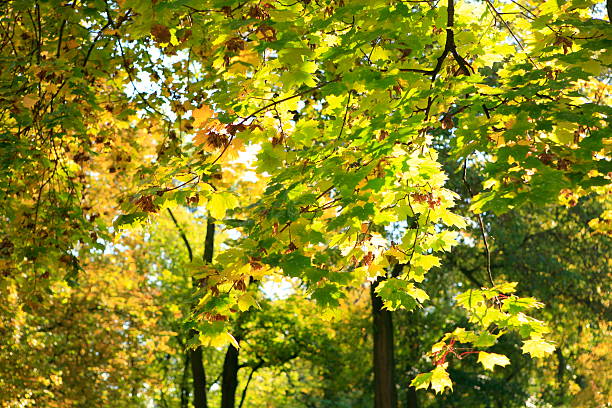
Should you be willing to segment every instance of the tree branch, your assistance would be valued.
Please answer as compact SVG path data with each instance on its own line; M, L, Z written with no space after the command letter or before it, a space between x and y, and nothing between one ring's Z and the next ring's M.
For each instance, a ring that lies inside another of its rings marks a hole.
M246 383L241 395L241 399L238 408L242 408L246 396L247 390L254 374L254 372L263 366L263 361L262 361L252 368L252 370L249 375Z
M454 27L454 15L455 11L454 6L454 0L448 0L447 7L447 18L446 39L444 48L442 54L437 59L436 66L431 70L408 68L400 68L399 71L404 72L414 72L426 74L432 76L432 82L434 81L441 69L445 60L449 53L452 55L457 62L463 74L470 75L470 67L466 60L459 54L457 50L452 27Z
M191 246L186 235L184 231L173 214L170 208L166 208L168 213L172 219L179 232L180 236L184 243L188 252L189 260L191 263L193 260L193 254Z
M476 214L478 221L485 249L486 267L488 278L491 285L495 286L492 274L491 267L491 255L488 243L487 236L482 216L480 213ZM465 186L471 198L475 196L474 195L466 177L467 173L467 156L464 160L463 169L463 174L462 179Z

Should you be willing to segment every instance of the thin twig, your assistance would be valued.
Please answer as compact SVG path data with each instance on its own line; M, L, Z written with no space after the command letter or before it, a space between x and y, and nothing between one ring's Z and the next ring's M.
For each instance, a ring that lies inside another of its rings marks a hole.
M495 285L492 274L491 265L491 256L486 232L482 216L480 213L476 214L478 221L485 249L486 267L488 279L492 286L496 286ZM465 186L471 198L475 197L467 180L467 156L464 160L463 169L463 174L462 179Z
M340 140L341 137L346 124L346 122L350 105L351 96L352 90L349 90L348 94L347 101L343 118L343 120L340 131L338 136L338 140Z
M170 208L166 208L168 213L172 219L179 232L179 234L185 245L188 252L189 260L191 263L193 260L193 254L191 246L185 233L181 226L178 222Z
M290 96L272 102L268 104L263 107L256 110L252 113L247 116L242 118L238 123L238 125L244 124L245 122L254 117L260 113L269 109L281 103L304 95L308 93L317 90L330 83L335 82L340 78L336 78L336 79L329 81L324 82L312 88L307 89ZM234 138L232 134L230 138L222 150L216 158L210 164L211 166L217 163L228 149Z
M532 59L527 52L527 51L518 37L514 33L507 22L491 2L490 0L485 0L488 6L493 12L500 20L523 51L526 54L527 58L535 68L539 68L537 64Z

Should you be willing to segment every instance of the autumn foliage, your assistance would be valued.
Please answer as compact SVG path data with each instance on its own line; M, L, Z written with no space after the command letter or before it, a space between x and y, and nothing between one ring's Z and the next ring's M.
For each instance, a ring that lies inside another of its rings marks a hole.
M552 406L610 406L610 238L612 226L610 129L611 4L592 0L469 0L413 1L385 0L276 1L254 0L14 0L0 2L0 405L4 407L323 407Z

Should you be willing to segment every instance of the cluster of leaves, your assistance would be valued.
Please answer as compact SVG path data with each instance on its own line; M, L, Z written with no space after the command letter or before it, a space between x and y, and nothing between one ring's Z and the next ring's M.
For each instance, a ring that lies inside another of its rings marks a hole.
M460 359L469 354L478 353L478 361L486 370L493 370L496 365L503 366L510 364L510 360L504 355L482 351L476 351L475 348L486 349L496 344L499 337L511 330L517 331L524 340L522 348L524 353L528 353L533 357L543 357L553 352L556 346L543 339L542 335L550 331L548 327L538 320L525 315L524 311L534 308L540 308L544 306L533 298L520 298L512 294L516 289L516 283L497 285L490 289L470 290L461 294L456 297L457 304L468 311L469 322L479 326L479 330L466 330L462 328L457 328L451 333L445 334L441 341L433 345L431 351L436 368L429 373L419 374L412 382L416 389L431 387L437 392L441 392L447 387L452 388L452 384L445 369L447 365L446 360L453 356ZM469 348L459 347L460 343L474 346Z

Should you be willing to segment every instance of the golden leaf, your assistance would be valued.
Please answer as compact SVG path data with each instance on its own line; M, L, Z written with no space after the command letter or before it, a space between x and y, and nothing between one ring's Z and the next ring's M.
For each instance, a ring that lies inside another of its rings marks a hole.
M197 128L202 127L214 116L214 113L210 107L206 105L202 105L200 108L193 110L192 115L194 119L193 126Z

